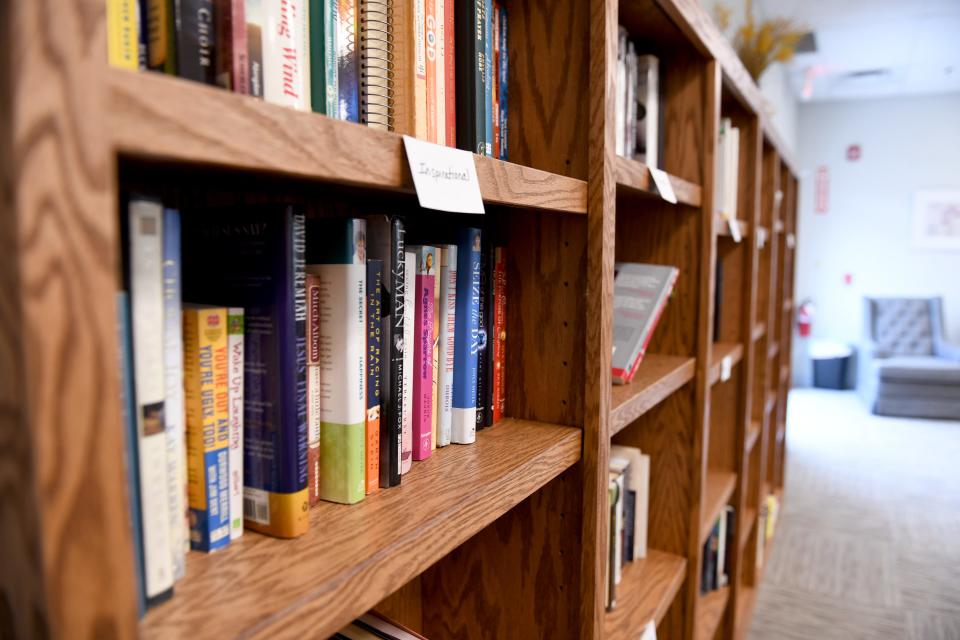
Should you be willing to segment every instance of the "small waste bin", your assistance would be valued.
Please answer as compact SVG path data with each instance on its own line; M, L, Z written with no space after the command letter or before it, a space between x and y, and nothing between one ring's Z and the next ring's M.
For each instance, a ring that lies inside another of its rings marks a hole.
M852 348L841 343L826 341L815 341L810 343L809 354L813 364L813 386L818 388L842 390L847 388L847 379L849 363L853 353Z

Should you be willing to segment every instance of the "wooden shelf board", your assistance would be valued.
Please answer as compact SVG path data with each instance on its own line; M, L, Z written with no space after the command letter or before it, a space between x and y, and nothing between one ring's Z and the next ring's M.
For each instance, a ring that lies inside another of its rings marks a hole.
M764 409L765 414L769 415L775 407L777 402L777 392L773 390L769 390L766 395Z
M743 345L740 343L730 343L716 342L712 344L710 367L708 373L708 383L712 385L719 381L720 375L721 361L728 356L731 358L731 366L735 366L741 361L743 353Z
M291 625L310 621L310 637L327 637L370 608L581 459L581 429L512 419L506 419L479 434L475 445L452 445L436 451L428 460L416 463L398 487L380 490L354 506L322 503L311 510L309 533L295 540L281 540L249 532L217 554L188 553L187 577L177 584L173 599L149 611L141 624L141 634L150 638L291 633ZM210 606L226 598L225 606Z
M696 616L694 630L694 640L712 640L725 612L730 593L730 587L724 587L699 597L696 608Z
M719 215L714 215L714 232L717 236L732 237L728 222ZM750 226L746 220L738 219L737 222L742 238L745 238L749 236Z
M737 605L735 625L735 638L739 640L746 637L752 617L754 606L756 601L757 591L755 587L747 585L742 585L737 596Z
M280 106L213 87L154 72L134 72L111 68L105 70L108 86L107 121L114 148L121 155L284 175L344 185L414 193L401 135ZM547 209L566 213L585 214L587 206L587 182L485 157L475 156L482 197L486 203Z
M747 457L749 455L761 435L762 427L761 421L757 420L752 420L749 425L745 440L745 450Z
M751 531L756 527L758 512L756 508L747 507L744 512L743 518L739 525L739 543L741 550L745 546L749 538ZM743 554L741 554L741 558L744 558Z
M711 470L707 473L701 509L701 517L699 541L701 546L709 535L713 526L723 509L729 502L735 488L737 479L737 473L725 471Z
M617 433L692 379L695 373L695 358L654 354L646 354L641 362L632 382L625 385L613 385L612 392L610 423L610 435Z
M767 330L766 323L762 322L757 322L754 326L751 337L752 341L755 342L761 339L765 335Z
M615 164L617 187L653 196L659 199L660 195L650 175L648 167L645 163L617 155ZM700 207L702 202L702 191L701 186L668 174L669 179L679 203L695 207Z
M604 638L608 640L635 638L650 620L654 620L656 625L660 622L674 600L684 581L687 561L683 557L660 551L650 549L645 559L629 563L624 567L621 582L616 588L617 600L615 610L605 613Z

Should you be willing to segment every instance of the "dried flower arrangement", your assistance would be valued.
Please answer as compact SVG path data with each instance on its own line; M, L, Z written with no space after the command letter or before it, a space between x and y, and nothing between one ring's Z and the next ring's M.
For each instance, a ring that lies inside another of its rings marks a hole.
M733 46L744 65L754 80L758 82L760 77L773 61L786 62L792 59L797 45L808 31L789 18L777 18L756 23L753 13L752 0L744 0L745 23L733 33ZM732 9L724 3L718 2L714 8L715 18L722 31L726 32L731 23Z

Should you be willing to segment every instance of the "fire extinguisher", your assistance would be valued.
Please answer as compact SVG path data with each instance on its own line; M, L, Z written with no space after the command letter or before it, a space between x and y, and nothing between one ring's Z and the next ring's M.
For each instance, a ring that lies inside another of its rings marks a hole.
M812 328L812 322L815 311L815 308L811 300L808 299L800 304L797 313L797 324L799 336L805 338L810 336Z

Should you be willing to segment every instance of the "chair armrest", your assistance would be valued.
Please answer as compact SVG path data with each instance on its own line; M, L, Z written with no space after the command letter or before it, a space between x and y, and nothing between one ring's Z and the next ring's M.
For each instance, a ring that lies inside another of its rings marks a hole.
M935 344L935 352L938 357L954 361L960 362L960 346L956 345L940 340Z

